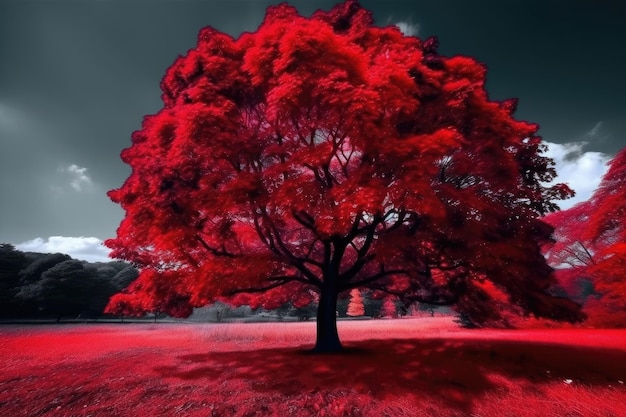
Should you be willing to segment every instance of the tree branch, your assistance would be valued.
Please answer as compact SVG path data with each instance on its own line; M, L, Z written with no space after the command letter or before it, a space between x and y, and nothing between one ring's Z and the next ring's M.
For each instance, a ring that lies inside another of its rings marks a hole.
M271 246L275 249L275 253L282 258L286 258L288 263L296 267L297 268L308 277L317 277L303 264L308 263L321 268L322 264L312 259L299 257L293 254L283 241L279 231L274 222L264 209L261 209L263 214L263 219L267 222L270 232L268 236Z
M371 254L359 258L354 262L352 266L345 271L339 275L338 280L347 282L353 277L357 275L366 264L375 258L375 254Z
M408 271L399 269L386 271L384 270L384 266L381 265L380 271L373 275L356 282L345 282L339 286L339 290L343 291L367 285L378 280L391 275L404 274L408 275Z
M319 288L320 284L312 282L302 277L301 276L289 276L280 276L272 277L268 278L268 281L278 281L261 287L252 287L239 289L235 289L229 292L225 295L230 296L235 295L241 293L255 293L264 292L271 289L284 285L290 282L300 282L307 285L311 285L315 286Z
M221 249L214 248L207 244L205 240L198 234L195 235L196 238L206 250L210 252L214 255L216 256L220 256L232 258L235 258L237 255L233 253L227 251L223 244Z
M584 244L579 241L577 243L579 244L587 255L592 264L595 265L596 263L593 258L593 257Z
M327 181L324 180L317 169L311 165L306 163L304 163L303 166L310 169L313 173L317 181L321 183L322 185L326 185Z
M303 211L299 212L301 213L297 213L293 209L292 214L292 215L297 222L306 228L314 232L315 232L315 230L314 219L307 213Z

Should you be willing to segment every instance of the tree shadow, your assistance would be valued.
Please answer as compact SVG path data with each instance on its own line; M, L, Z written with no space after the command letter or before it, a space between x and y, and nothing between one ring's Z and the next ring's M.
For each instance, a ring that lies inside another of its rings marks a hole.
M346 352L339 354L314 355L298 349L264 349L262 345L256 350L240 352L224 352L180 355L176 366L156 366L155 370L165 377L193 380L221 381L237 379L246 380L249 387L257 392L293 395L303 392L350 389L383 400L406 395L440 401L461 411L470 412L474 398L501 388L494 377L500 376L523 383L538 384L554 381L564 383L569 380L589 385L607 385L626 380L626 352L621 350L529 342L429 339L412 340L391 339L348 343Z

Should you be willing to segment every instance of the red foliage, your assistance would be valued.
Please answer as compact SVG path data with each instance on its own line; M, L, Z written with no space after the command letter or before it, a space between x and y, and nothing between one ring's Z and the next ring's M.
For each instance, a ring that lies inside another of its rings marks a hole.
M626 147L611 160L609 170L602 179L598 188L590 199L567 210L551 214L544 219L556 228L555 236L556 242L547 248L547 258L555 266L566 265L567 269L560 272L562 284L572 296L576 294L587 279L593 287L585 296L593 295L601 298L591 298L585 307L592 325L626 327ZM578 301L588 301L584 298Z
M397 309L393 299L389 298L385 298L381 307L381 317L393 318L397 317Z
M437 41L405 36L395 27L378 28L357 1L349 0L328 12L320 11L305 19L290 5L271 6L259 30L234 39L209 27L200 32L197 47L175 61L162 80L164 109L145 118L142 129L133 134L133 145L122 152L122 159L132 167L132 174L121 188L108 193L127 212L115 238L107 241L113 256L138 263L144 270L131 290L140 306L154 307L162 293L177 312L183 303L197 307L219 298L271 307L310 295L311 288L320 294L320 319L334 322L337 294L364 286L415 301L451 305L471 293L474 280L489 279L525 311L558 318L577 318L573 305L553 312L545 291L554 281L538 246L551 232L537 217L556 208L552 201L572 194L565 185L544 186L555 174L552 161L544 156L537 125L513 119L514 101L490 101L484 88L486 67L470 57L441 57L436 51ZM112 300L112 308L130 296L121 295ZM253 296L231 298L242 291Z
M362 296L359 289L355 288L350 291L350 300L347 309L347 315L355 317L358 316L364 316L365 312Z

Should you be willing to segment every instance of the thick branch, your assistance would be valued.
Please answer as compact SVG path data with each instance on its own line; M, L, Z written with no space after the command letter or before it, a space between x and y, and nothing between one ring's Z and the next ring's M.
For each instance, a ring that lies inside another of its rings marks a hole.
M321 283L312 282L302 277L298 276L279 276L275 277L272 277L267 280L272 281L278 281L265 286L236 289L228 292L227 295L230 296L235 295L241 293L257 293L264 292L269 290L286 284L290 282L300 282L307 285L311 285L315 286L319 288Z
M323 185L327 185L327 181L324 180L317 169L318 168L316 168L309 164L303 164L303 166L310 169L313 173L317 181L321 183Z
M375 254L371 254L359 258L354 262L352 266L345 271L339 275L339 281L347 282L352 278L357 275L366 264L375 258Z
M313 264L320 267L321 269L323 266L323 264L311 258L311 256L315 247L315 246L320 239L316 237L311 243L308 248L305 258L310 260L315 263L313 263Z
M268 214L263 209L263 219L268 224L270 231L268 235L272 248L275 249L275 253L282 258L286 258L287 262L296 267L307 276L314 276L310 270L304 266L305 262L318 267L324 267L321 263L312 259L299 257L293 254L285 244L274 222ZM277 247L274 242L278 245Z
M358 236L359 227L361 222L363 219L363 214L359 212L356 216L352 226L346 238L351 241L352 241L354 237Z
M377 273L361 280L353 282L345 282L340 285L340 291L350 290L351 289L364 286L370 284L383 278L389 276L393 275L404 274L408 275L408 271L399 269L385 271L383 266L381 266L380 271Z
M258 209L264 214L262 216L267 225L267 233L263 230L259 221L259 216L255 215L254 220L255 229L262 242L280 259L289 264L295 267L311 280L319 280L315 274L303 264L307 263L322 269L323 264L307 256L305 258L296 256L286 247L281 238L276 226L267 213L261 208Z
M381 223L386 226L387 222L393 215L397 215L397 220L392 224L389 227L385 227L385 230L388 232L392 231L398 228L402 225L406 218L407 212L404 210L400 210L392 209L385 213L382 217Z
M315 228L314 219L307 213L303 211L297 213L294 211L296 210L292 211L292 215L297 222L308 229L315 232Z
M196 234L196 238L206 250L210 252L214 255L216 256L220 256L232 258L235 258L237 255L233 253L227 251L223 244L221 249L214 248L207 244L206 242L200 235Z

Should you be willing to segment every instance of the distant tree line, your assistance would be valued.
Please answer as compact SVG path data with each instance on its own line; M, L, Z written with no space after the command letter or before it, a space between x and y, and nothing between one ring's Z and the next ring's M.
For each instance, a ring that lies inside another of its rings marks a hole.
M71 258L68 254L24 252L7 243L0 243L0 319L46 319L77 318L92 319L104 316L103 312L111 296L125 289L138 277L140 271L131 264L122 261L100 262L92 263ZM308 320L316 316L317 302L301 307L295 307L289 302L273 310L252 309L248 306L237 308L218 302L196 311L191 319L203 321L217 321L248 318L281 320L285 318ZM414 314L401 303L374 297L371 291L366 290L362 292L353 292L347 297L339 298L337 305L337 317L391 317ZM415 304L421 310L425 310L428 305ZM359 304L358 308L350 307L355 301ZM155 318L163 313L155 312ZM352 314L348 311L352 308Z
M54 318L58 320L63 317L97 318L101 316L110 297L125 288L137 278L139 271L132 265L123 261L100 262L92 263L74 259L68 255L59 253L50 254L18 251L12 244L2 243L0 247L0 318Z

